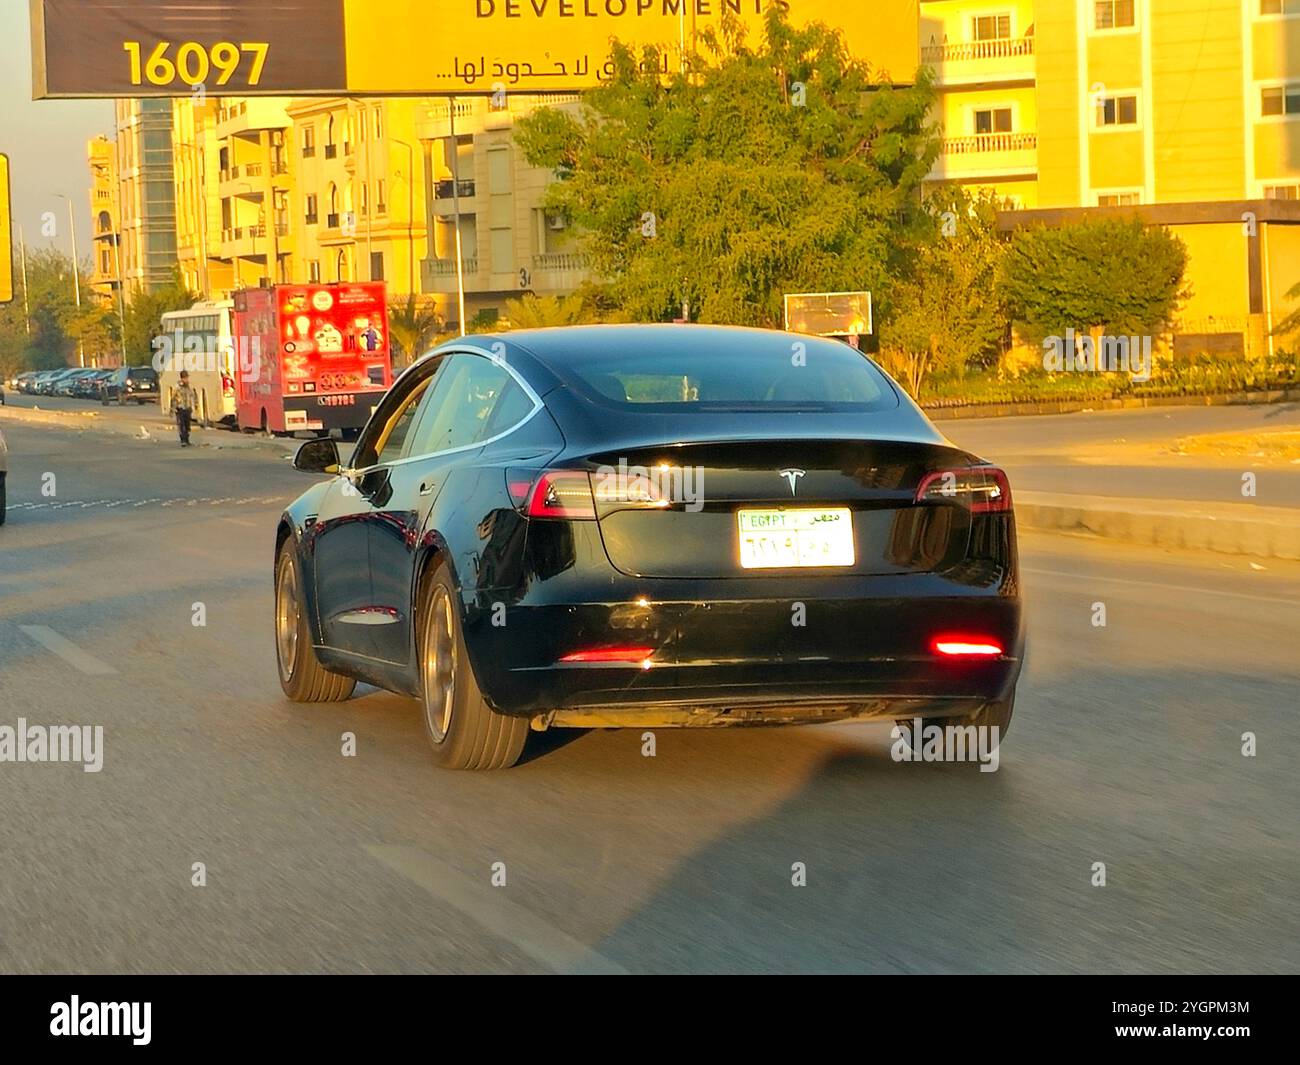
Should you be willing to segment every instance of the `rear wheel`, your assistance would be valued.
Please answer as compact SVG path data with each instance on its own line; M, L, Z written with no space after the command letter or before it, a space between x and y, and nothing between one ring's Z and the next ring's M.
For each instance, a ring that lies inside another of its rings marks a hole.
M5 524L6 512L6 474L0 471L0 525Z
M276 566L275 605L276 648L281 686L287 696L295 702L333 702L345 700L351 696L356 683L354 679L327 671L319 662L313 648L304 608L301 583L292 546L287 544L281 550Z
M501 714L489 707L475 679L462 634L456 593L446 566L441 564L426 586L420 616L421 702L423 723L438 766L453 769L496 769L512 767L521 755L529 730L528 719Z

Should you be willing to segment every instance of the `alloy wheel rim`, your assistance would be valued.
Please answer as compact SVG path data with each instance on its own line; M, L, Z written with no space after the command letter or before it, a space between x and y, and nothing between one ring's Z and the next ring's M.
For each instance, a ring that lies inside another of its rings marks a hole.
M423 698L426 721L430 735L436 743L444 743L450 728L455 691L456 669L456 657L451 598L444 588L438 587L435 592L431 606L425 640Z
M277 591L276 623L277 649L282 680L289 682L293 676L299 628L299 600L296 584L296 572L291 562L287 562L283 565L281 578Z

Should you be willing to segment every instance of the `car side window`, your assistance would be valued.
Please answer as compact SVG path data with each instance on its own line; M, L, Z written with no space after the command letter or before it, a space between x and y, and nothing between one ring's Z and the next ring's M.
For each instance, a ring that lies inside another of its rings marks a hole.
M407 455L426 455L475 444L509 428L527 414L533 402L504 367L488 358L470 353L452 354L435 382L407 449ZM503 403L518 416L508 421L494 416Z
M395 386L384 398L368 423L358 442L350 464L354 469L364 469L399 458L410 435L411 428L424 399L444 360L431 360L419 373Z

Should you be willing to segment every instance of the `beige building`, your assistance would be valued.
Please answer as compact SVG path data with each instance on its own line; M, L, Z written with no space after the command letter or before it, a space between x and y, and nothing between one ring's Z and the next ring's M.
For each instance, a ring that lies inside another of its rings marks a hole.
M116 100L116 128L117 216L120 235L121 280L129 300L132 291L157 289L173 282L177 265L175 191L173 183L171 101L162 99Z
M90 140L87 145L87 159L90 176L88 195L92 237L90 290L105 303L116 305L120 287L119 216L117 205L118 185L115 143L102 135Z
M504 107L495 107L491 98L431 102L422 109L416 133L426 148L428 227L432 235L428 255L422 265L422 290L436 295L446 321L457 323L456 205L458 200L467 319L505 315L505 302L529 290L541 296L570 294L586 277L584 262L576 249L576 235L542 209L543 196L553 173L529 165L512 139L512 129L517 116L540 106L577 108L577 95L510 97Z

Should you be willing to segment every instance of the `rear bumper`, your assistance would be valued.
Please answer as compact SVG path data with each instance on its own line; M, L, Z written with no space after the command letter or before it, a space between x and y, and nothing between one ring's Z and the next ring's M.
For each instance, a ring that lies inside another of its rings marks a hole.
M622 602L510 605L504 625L493 626L489 602L470 612L465 632L477 679L490 703L501 712L528 717L543 715L554 724L701 724L720 725L966 714L1010 694L1019 678L1024 644L1019 596L985 590L955 596L950 582L919 578L865 578L837 596L727 599L666 597L683 582L643 582ZM944 658L931 649L933 639L944 632L995 638L1006 651L1002 656L973 659ZM566 653L600 647L652 648L647 665L560 662ZM914 585L914 595L885 594L901 582ZM794 625L795 603L800 603L805 624Z

